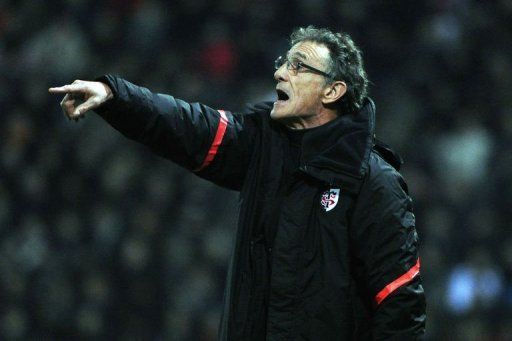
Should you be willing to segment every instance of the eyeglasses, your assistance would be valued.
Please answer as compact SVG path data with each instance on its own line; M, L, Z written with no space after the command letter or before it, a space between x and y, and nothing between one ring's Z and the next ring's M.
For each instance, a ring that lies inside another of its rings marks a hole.
M286 66L287 70L294 71L295 75L301 68L305 68L316 73L326 77L328 78L332 78L332 76L322 71L304 63L300 61L296 60L291 61L291 60L286 57L280 56L275 60L275 64L274 66L277 71L282 65L286 63Z

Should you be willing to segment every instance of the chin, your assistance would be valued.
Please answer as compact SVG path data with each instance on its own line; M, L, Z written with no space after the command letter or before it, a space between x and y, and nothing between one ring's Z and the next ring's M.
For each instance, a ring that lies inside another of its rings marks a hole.
M283 107L281 106L283 105L274 105L270 113L270 117L274 120L280 120L284 118L286 118L287 114Z
M280 114L281 113L274 111L276 110L272 110L270 113L270 115L271 119L275 120L279 120L283 119L284 115Z

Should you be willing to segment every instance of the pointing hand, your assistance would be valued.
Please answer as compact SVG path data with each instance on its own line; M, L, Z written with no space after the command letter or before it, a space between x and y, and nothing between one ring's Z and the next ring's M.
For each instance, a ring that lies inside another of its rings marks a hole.
M87 111L95 109L105 102L113 97L111 89L105 84L101 82L75 80L72 84L56 87L49 88L49 93L60 94L65 94L60 104L64 114L70 119L74 119L76 120L83 116Z

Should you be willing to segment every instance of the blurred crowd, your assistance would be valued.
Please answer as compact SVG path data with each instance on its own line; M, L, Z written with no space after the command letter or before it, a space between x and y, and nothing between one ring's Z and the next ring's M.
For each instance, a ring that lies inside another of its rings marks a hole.
M237 217L237 194L211 185L121 136L93 112L77 123L66 120L59 109L60 98L48 94L46 88L112 73L159 92L164 92L189 101L199 101L216 108L240 110L245 104L274 99L273 59L287 50L289 33L296 27L311 24L348 32L362 49L371 83L370 93L377 105L377 136L395 148L406 160L402 170L414 200L418 232L421 239L422 274L428 302L428 340L512 340L512 155L506 150L512 143L512 2L508 0L335 1L331 0L272 1L268 0L178 0L28 1L0 1L0 254L0 339L75 339L216 340L225 278Z

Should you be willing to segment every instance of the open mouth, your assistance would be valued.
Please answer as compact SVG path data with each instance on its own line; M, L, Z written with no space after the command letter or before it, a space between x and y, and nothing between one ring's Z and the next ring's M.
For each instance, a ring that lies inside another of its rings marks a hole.
M276 89L277 94L278 98L278 101L287 101L289 98L288 94L284 91L280 89Z

